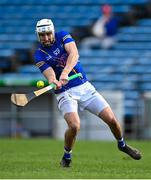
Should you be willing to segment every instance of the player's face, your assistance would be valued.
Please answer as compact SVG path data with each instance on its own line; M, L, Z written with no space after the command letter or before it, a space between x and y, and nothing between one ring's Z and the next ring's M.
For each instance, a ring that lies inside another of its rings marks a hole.
M39 33L40 42L41 42L43 46L48 47L50 47L54 42L54 37L52 33L53 32L45 32L43 33Z

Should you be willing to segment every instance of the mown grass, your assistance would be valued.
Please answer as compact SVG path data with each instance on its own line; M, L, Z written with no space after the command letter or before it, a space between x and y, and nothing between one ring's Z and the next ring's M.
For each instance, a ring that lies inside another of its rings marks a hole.
M117 150L116 143L114 142L90 141L77 141L75 146L73 150L73 163L71 168L66 169L59 166L59 162L62 156L63 152L63 141L46 139L0 139L0 179L5 178L9 179L13 178L17 179L43 179L47 178L52 179L58 179L62 178L67 179L75 179L79 178L84 179L96 179L107 178L109 179L116 178L126 179L124 178L133 179L131 178L140 179L151 178L151 155L150 151L151 147L151 142L147 141L129 141L128 143L138 148L142 151L143 157L141 160L137 161L132 159L125 154Z

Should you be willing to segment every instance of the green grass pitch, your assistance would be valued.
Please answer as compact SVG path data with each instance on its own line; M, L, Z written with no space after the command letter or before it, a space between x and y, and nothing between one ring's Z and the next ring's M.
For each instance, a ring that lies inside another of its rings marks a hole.
M71 168L66 169L59 166L59 162L62 156L63 152L63 141L47 139L0 139L0 179L5 178L9 179L13 178L26 179L39 179L39 178L43 179L47 178L52 179L72 179L85 179L83 178L92 179L96 179L107 178L109 179L116 178L126 179L124 178L133 179L131 178L140 179L151 178L151 141L129 141L128 144L132 145L140 149L143 155L142 159L138 161L132 159L125 154L117 150L116 142L89 141L77 141L73 150L73 163Z

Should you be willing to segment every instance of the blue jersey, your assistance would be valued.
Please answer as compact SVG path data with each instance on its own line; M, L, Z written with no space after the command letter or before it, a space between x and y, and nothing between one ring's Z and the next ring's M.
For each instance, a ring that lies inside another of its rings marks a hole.
M70 42L72 42L74 41L70 34L64 31L59 31L61 32L55 33L55 41L53 45L49 47L44 47L40 44L35 53L34 57L36 64L37 68L38 66L41 72L42 72L48 68L49 67L53 68L54 71L56 75L57 80L59 80L59 78L66 64L67 59L68 55L64 47L64 45ZM79 61L79 59L77 63L75 66L69 74L69 76L70 76L77 73L81 73L83 77L79 77L75 79L71 80L65 85L60 89L55 91L56 94L59 93L63 92L71 88L82 84L86 82L87 80L86 76Z

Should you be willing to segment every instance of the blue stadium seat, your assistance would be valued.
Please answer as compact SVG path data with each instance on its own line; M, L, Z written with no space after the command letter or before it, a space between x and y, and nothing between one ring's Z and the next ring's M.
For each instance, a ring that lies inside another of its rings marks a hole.
M33 73L40 74L40 70L34 65L25 65L20 67L19 67L17 72L20 73L28 73L26 74L30 73Z
M140 96L138 91L125 91L124 94L125 94L125 98L128 99L136 100L139 99Z
M7 41L9 42L4 42L0 44L0 49L14 49L12 50L19 49L28 49L32 48L33 43L31 42L19 42L9 41L11 42Z
M151 19L142 19L140 20L139 20L137 24L140 26L144 26L142 27L147 26L151 26Z
M10 57L14 55L14 50L10 49L0 49L0 58L6 57Z
M149 82L143 82L141 83L139 89L140 87L140 91L144 92L149 91L151 91L151 83Z
M51 4L95 4L93 3L98 4L102 4L106 3L113 4L141 4L148 2L148 0L129 0L125 1L119 0L89 0L80 2L82 1L80 0L71 0L73 1L68 0L64 1L65 0L51 0ZM13 0L12 2L11 0L11 4L16 5L33 5L37 4L37 1L35 0L29 0L23 1L17 0ZM38 2L38 4L43 5L49 5L50 3L50 1L48 0L44 0L46 1L42 1ZM2 5L6 4L10 4L10 2L9 0L1 0L0 3Z
M150 84L151 80L151 74L150 73L148 74L149 73L145 73L141 75L140 80L140 81L145 82L149 82Z
M137 62L141 65L151 65L151 62L150 57L145 57L145 55L142 55L143 57L138 58Z
M141 33L140 35L139 33L137 34L121 33L120 32L117 36L118 41L131 42L131 41L134 42L134 41L137 42L145 42L149 41L150 43L151 39L151 36L149 36L149 34ZM150 34L151 35L151 32Z
M121 28L120 27L119 32L124 33L130 33L134 34L139 33L140 34L141 33L150 34L151 32L151 27L141 27L140 25L139 29L137 26L130 26L132 27L127 27Z
M147 66L138 65L134 65L134 66L129 67L128 72L132 74L134 73L135 74L144 74L142 73L146 72L147 68Z
M117 43L114 47L114 49L129 50L134 50L132 49L137 50L150 50L151 48L151 42L144 42L138 43L140 42L136 43L138 42L121 42Z
M103 50L103 48L100 52L100 50L92 50L88 49L86 50L80 50L79 53L81 57L87 57L85 58L90 57L92 58L97 57L101 57L99 58L104 57L104 58L107 57L105 58L114 57L118 57L116 58L123 57L121 58L126 57L140 57L141 54L143 54L136 50L131 49L133 50L127 50L127 51L119 49L115 50L117 51L113 50Z

